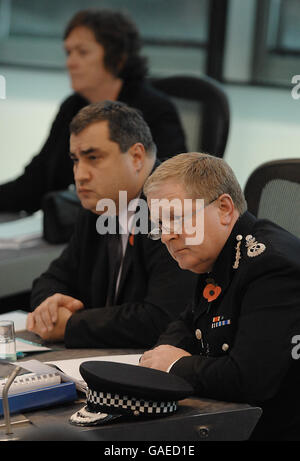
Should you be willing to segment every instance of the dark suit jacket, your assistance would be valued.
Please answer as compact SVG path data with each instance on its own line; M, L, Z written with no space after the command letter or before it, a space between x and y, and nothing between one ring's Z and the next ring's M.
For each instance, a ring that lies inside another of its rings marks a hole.
M57 292L69 295L82 301L86 309L73 315L68 322L65 335L65 343L67 347L151 347L172 319L176 318L193 296L196 279L195 275L187 271L182 271L161 242L148 239L147 235L136 234L132 243L132 236L126 250L116 304L105 308L108 286L108 266L107 243L109 235L101 235L96 232L96 215L86 210L82 210L72 239L60 257L52 263L47 271L34 282L32 292L32 309L36 308L46 298Z
M0 186L0 211L17 211L24 210L31 213L40 209L43 196L48 192L65 189L74 182L73 173L73 166L69 156L69 126L71 121L81 108L87 105L88 101L77 94L73 94L63 102L53 123L48 138L39 154L34 157L26 167L24 173L16 179ZM185 138L181 123L174 105L167 97L150 86L144 83L130 82L125 82L119 96L118 100L123 102L141 111L150 128L158 150L158 158L165 158L186 151Z
M157 344L169 344L188 350L193 355L181 359L172 366L171 372L183 377L193 385L198 395L214 399L242 402L260 406L263 410L263 414L253 434L253 439L300 439L300 361L292 358L293 338L300 333L300 240L274 224L265 220L257 220L247 211L237 222L214 267L213 272L199 277L194 304L182 315L181 319L170 324L166 332L160 338ZM265 245L265 250L260 254L250 257L245 244L247 235L253 235L257 242ZM222 290L217 298L210 302L206 299L204 289L211 277ZM241 257L238 269L233 269L236 254L237 235L242 235Z

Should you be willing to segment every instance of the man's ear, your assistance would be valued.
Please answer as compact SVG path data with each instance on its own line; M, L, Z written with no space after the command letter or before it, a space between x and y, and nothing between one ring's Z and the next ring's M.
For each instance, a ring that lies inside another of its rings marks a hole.
M128 58L128 55L127 54L123 54L117 66L118 68L118 73L122 73L121 72L123 69L125 65Z
M141 143L135 143L135 144L131 146L128 152L131 158L132 164L134 168L136 173L139 173L142 169L144 165L146 154L146 152L143 144Z
M234 216L235 210L234 204L232 199L230 195L228 194L222 194L218 199L219 214L220 218L220 223L224 225L230 225Z

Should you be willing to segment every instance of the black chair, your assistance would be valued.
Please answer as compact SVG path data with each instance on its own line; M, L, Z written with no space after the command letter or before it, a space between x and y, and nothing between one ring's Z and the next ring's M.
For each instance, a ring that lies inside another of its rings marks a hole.
M300 158L277 160L264 163L253 171L247 181L244 192L249 211L258 218L266 218L276 223L298 237L300 237Z
M179 75L169 77L152 79L151 82L154 87L175 99L174 101L178 109L187 138L188 150L206 152L219 157L223 157L225 150L229 133L230 113L228 97L220 84L212 78ZM191 108L191 102L195 106Z

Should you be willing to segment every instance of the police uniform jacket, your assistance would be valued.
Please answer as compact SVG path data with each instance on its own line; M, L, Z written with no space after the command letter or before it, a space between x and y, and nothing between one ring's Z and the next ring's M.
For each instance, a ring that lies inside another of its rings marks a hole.
M211 272L199 276L194 301L182 315L178 321L172 322L165 333L159 339L158 344L169 344L189 351L193 355L181 358L172 367L170 372L182 377L192 384L199 396L220 400L247 403L261 407L263 411L262 415L252 435L252 439L284 439L289 440L300 439L300 362L292 351L295 346L295 340L300 333L300 240L274 224L266 220L258 220L246 211L237 221Z
M41 208L42 199L45 194L52 191L63 190L74 182L73 173L73 164L69 157L69 141L70 137L69 126L74 116L84 107L89 104L87 100L75 92L65 100L61 105L53 123L48 137L40 152L36 155L26 167L22 175L15 179L4 184L0 185L0 211L17 211L24 210L31 213ZM180 120L174 104L163 94L144 82L125 81L117 99L137 109L141 112L151 131L153 139L157 146L158 158L164 158L186 151L185 138Z
M150 240L145 234L138 233L129 237L123 262L120 280L114 302L108 302L111 283L110 276L109 241L112 237L111 234L100 235L96 230L97 214L82 209L72 237L65 250L33 284L31 302L33 310L45 299L56 293L66 294L82 301L85 308L72 315L67 324L64 339L67 347L81 348L86 347L96 348L101 347L144 348L153 346L170 321L176 318L184 309L188 300L192 299L197 277L188 271L182 271L171 257L163 244L159 241Z

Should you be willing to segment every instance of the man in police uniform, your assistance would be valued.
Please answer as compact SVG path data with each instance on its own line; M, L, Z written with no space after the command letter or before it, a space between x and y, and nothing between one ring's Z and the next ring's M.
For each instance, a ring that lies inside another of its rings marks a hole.
M256 440L300 440L300 434L300 362L292 351L300 330L300 240L267 220L258 220L246 210L246 203L240 187L230 167L221 159L202 154L193 153L179 155L163 163L146 182L144 189L150 209L153 199L169 199L204 198L204 238L202 244L188 245L184 225L180 233L176 231L175 221L178 216L171 216L167 225L163 219L158 225L162 241L182 269L187 269L199 274L194 302L177 321L173 321L161 336L155 348L144 353L141 360L142 366L168 371L184 378L192 385L200 397L247 403L262 407L263 413L250 438ZM181 219L183 224L196 219L197 212Z

